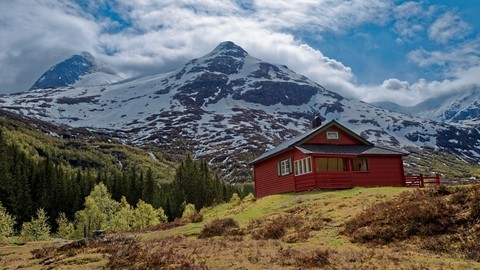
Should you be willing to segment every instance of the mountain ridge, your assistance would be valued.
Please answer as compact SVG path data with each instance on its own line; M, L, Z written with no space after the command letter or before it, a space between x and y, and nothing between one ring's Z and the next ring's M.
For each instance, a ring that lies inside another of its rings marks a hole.
M480 126L480 88L476 87L463 90L451 93L447 93L436 97L430 98L413 106L402 106L392 102L381 102L375 103L373 104L392 111L443 122L464 124L474 126Z
M100 86L32 90L24 94L3 97L2 107L11 111L36 117L49 122L87 128L111 134L123 142L136 145L153 144L174 150L187 145L196 157L207 158L211 164L217 164L232 181L251 177L248 162L279 143L308 130L310 120L319 115L325 120L336 120L372 142L397 148L410 147L436 149L449 151L461 158L476 162L480 161L480 134L477 129L459 124L450 124L426 120L376 107L367 103L346 98L295 72L282 65L267 63L251 56L242 48L231 42L222 42L211 52L199 58L190 61L172 72L144 77L108 85Z
M53 66L43 73L37 81L33 84L29 90L32 90L46 88L53 88L71 86L88 86L108 84L119 81L123 78L111 70L105 67L90 53L85 51L78 54L74 55Z

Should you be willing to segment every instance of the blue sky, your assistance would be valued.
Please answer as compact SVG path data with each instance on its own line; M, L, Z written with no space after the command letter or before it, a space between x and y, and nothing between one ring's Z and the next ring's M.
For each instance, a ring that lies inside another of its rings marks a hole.
M159 73L177 68L190 59L199 57L209 52L220 42L230 40L241 46L252 55L265 61L286 65L329 89L346 96L370 102L393 101L405 105L412 105L431 97L480 86L480 20L476 19L480 13L480 6L477 1L461 0L457 1L331 0L250 0L246 1L234 0L133 0L125 1L85 0L24 0L24 1L0 1L0 93L10 93L26 90L46 69L73 54L88 50L109 67L125 77Z

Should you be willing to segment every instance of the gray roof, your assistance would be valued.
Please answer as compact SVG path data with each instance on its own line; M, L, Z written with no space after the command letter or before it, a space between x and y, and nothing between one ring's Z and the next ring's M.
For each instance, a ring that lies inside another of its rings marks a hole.
M271 156L279 154L287 150L294 145L302 141L306 138L320 130L322 128L321 126L308 132L293 138L280 144L274 148L266 152L265 153L254 160L250 162L250 164L254 164L267 158Z
M360 145L316 145L308 144L295 147L303 152L301 153L308 154L326 154L349 155L404 155L407 153L397 150L382 146Z
M340 124L334 120L332 120L326 124L289 140L282 143L276 147L266 152L254 160L249 163L251 164L255 164L268 158L277 155L295 147L301 146L305 147L306 145L301 145L306 142L318 134L329 128L334 125L338 128L360 141L364 145L354 145L360 147L367 147L368 149L365 148L365 152L361 154L406 154L406 153L396 150L378 146L376 147L371 143L362 137ZM333 151L352 151L352 149L348 150L347 149L343 150L340 145L330 146L339 150L331 150ZM325 145L317 145L320 146L327 146Z

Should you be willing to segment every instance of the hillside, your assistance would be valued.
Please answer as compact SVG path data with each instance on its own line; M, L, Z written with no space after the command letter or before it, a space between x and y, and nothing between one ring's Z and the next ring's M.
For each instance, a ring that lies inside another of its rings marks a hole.
M135 267L139 269L168 267L172 269L263 269L267 268L288 269L319 267L334 269L472 269L480 267L479 263L467 258L472 255L460 252L456 254L453 249L433 250L437 245L434 239L442 240L445 234L439 234L437 238L430 238L428 249L415 237L404 240L397 240L387 244L361 243L353 235L345 234L345 226L361 217L365 218L365 210L378 209L380 214L391 204L402 211L390 211L390 219L400 218L413 212L401 212L410 208L396 207L395 202L414 196L422 203L427 202L423 198L430 198L431 203L422 208L421 216L431 212L435 219L421 224L434 225L438 218L444 218L445 212L442 204L434 205L439 199L454 198L460 203L461 196L453 197L449 194L426 190L421 192L412 189L383 187L381 188L360 188L332 191L318 191L295 194L287 194L270 196L237 204L222 204L202 212L205 219L199 223L191 223L170 229L166 226L160 226L152 231L138 232L133 235L110 235L109 241L101 243L91 243L81 248L70 247L57 250L48 247L63 245L63 241L40 242L30 243L23 246L0 246L0 266L6 269L20 268L31 269L49 267L66 267L82 269L98 269L105 267L112 269L130 269ZM223 219L232 217L237 224L225 221L212 227L213 219ZM468 215L469 207L464 210L452 212L452 217L457 213L462 216ZM383 203L386 208L371 208L375 203ZM209 234L221 234L226 231L226 235L210 237ZM355 235L368 235L368 227L363 233ZM377 214L368 214L374 220ZM412 206L405 200L405 207ZM210 228L209 232L203 230L206 226ZM468 199L463 199L469 206ZM436 213L444 213L440 217Z
M16 95L0 97L0 106L6 110L40 119L54 124L85 128L107 134L125 143L136 145L153 145L173 151L188 148L198 157L205 158L217 168L221 169L228 182L244 182L252 179L248 162L276 145L307 130L311 119L319 115L325 120L336 120L363 137L374 143L399 148L410 147L448 152L456 159L469 163L478 163L480 154L480 132L474 127L457 124L453 125L393 112L359 101L346 98L295 72L283 65L267 63L250 55L242 48L231 42L223 42L209 53L184 65L169 73L131 79L108 85L84 87L60 87L52 89L39 89Z
M0 126L3 135L7 142L20 148L30 158L36 161L43 160L48 155L55 164L68 166L73 168L107 170L128 170L133 167L142 170L151 169L158 178L168 182L173 179L176 162L168 161L162 152L155 148L145 149L118 143L110 136L104 134L92 132L87 129L53 125L43 121L14 114L0 109Z
M459 123L477 127L480 123L480 111L479 107L480 97L480 92L478 87L473 86L469 89L466 89L462 91L458 91L441 95L428 99L413 106L403 106L390 102L386 102L374 103L378 106L392 111L432 120L450 123Z

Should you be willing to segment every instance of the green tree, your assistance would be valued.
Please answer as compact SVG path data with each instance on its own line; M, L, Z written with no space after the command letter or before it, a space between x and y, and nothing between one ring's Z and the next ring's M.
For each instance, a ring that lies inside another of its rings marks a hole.
M1 243L4 239L13 235L14 231L15 220L14 217L9 214L6 209L0 202L0 241Z
M21 235L25 240L30 241L35 241L48 240L50 237L50 226L48 223L48 217L45 212L43 208L37 209L37 217L32 219L30 222L25 222L22 224Z
M73 235L74 231L74 227L72 223L68 219L65 213L61 212L58 216L56 220L57 225L58 227L56 235L56 237L64 239L71 239Z
M118 210L121 204L112 199L106 187L102 182L94 187L89 196L86 197L85 202L85 209L78 211L75 215L76 222L77 226L77 230L83 230L84 226L86 226L87 234L90 235L91 231L96 230L106 229L110 221Z
M188 218L197 213L197 211L195 207L195 205L191 204L187 204L185 207L184 212L183 210L182 218Z
M141 200L139 200L137 204L134 212L135 222L134 228L137 229L143 229L150 226L160 223L159 216L159 211L154 209L152 205L148 204Z
M135 212L134 211L128 202L125 196L124 195L121 199L120 206L119 210L116 212L112 218L109 223L109 229L113 231L127 231L132 229L134 225L135 218L134 214Z

